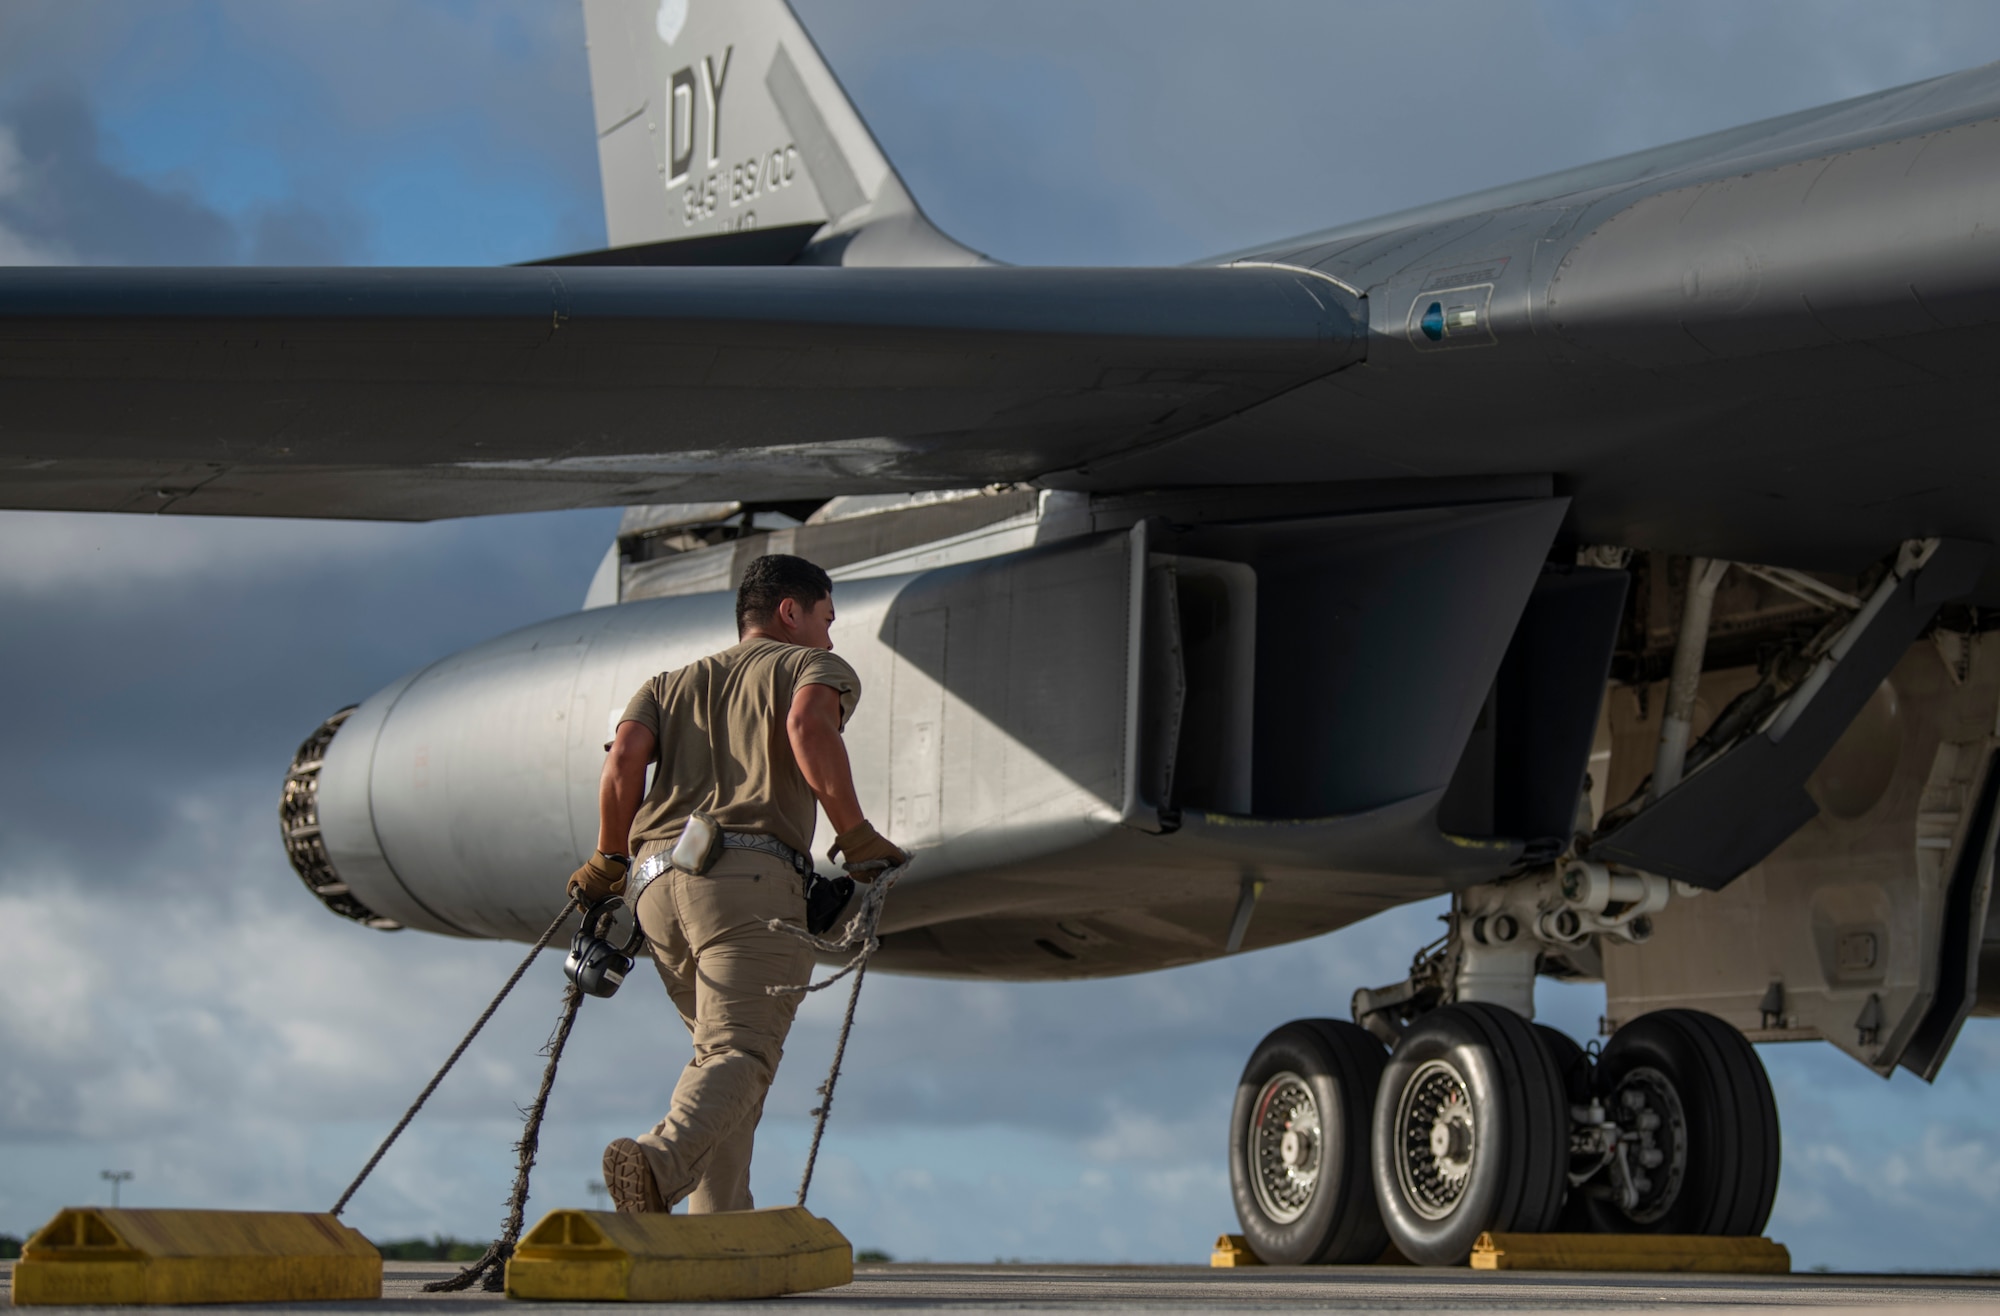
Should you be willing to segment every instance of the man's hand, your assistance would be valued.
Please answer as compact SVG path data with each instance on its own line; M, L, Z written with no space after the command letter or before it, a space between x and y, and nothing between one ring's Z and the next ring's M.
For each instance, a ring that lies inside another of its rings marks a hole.
M882 872L908 863L910 856L882 835L865 819L855 826L839 834L828 853L830 859L838 855L846 872L858 881L871 881Z
M592 857L574 872L568 882L568 893L586 908L600 903L612 896L623 894L627 885L628 867L606 858L602 853L593 853Z

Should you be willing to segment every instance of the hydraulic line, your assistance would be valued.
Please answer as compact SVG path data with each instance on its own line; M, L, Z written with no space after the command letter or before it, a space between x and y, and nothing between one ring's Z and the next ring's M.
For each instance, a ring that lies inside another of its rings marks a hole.
M1731 564L1725 560L1694 558L1690 563L1682 617L1676 645L1660 739L1649 796L1657 800L1680 782L1692 731L1692 722L1717 587Z

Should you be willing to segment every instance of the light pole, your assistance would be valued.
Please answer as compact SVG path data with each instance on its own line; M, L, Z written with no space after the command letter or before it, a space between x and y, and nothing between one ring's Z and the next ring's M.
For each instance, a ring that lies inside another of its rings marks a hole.
M590 1180L587 1185L588 1190L593 1196L605 1199L608 1205L609 1189L601 1180Z
M129 1170L105 1170L100 1172L100 1177L112 1183L113 1200L112 1205L114 1209L119 1206L120 1186L123 1182L133 1179L134 1173Z

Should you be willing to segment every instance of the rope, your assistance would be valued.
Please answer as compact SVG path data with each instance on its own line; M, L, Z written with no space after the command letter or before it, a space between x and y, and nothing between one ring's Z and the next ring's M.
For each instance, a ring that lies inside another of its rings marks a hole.
M541 951L546 947L577 904L572 898L537 941L481 1015L373 1154L331 1209L331 1214L338 1217L360 1186L377 1166L389 1148L398 1138L486 1024Z
M558 1066L584 994L574 983L565 992L562 1017L541 1052L549 1058L535 1099L526 1111L522 1136L517 1145L517 1170L502 1234L477 1261L452 1278L423 1285L425 1292L463 1291L484 1276L483 1290L493 1292L503 1291L505 1264L512 1255L522 1230L530 1177L538 1149L539 1130Z
M816 1089L821 1103L809 1113L816 1120L795 1204L805 1206L854 1019L868 959L881 947L876 933L887 897L907 865L885 872L880 878L864 887L860 907L832 940L817 937L796 925L777 920L768 921L767 927L801 939L819 951L834 953L858 946L857 952L843 968L820 982L767 988L770 995L802 994L821 991L853 973L853 981L827 1079Z
M845 1047L853 1024L861 986L865 976L866 966L865 958L856 969L849 998L828 1076L817 1090L822 1102L809 1113L815 1118L815 1125L795 1203L804 1207L833 1100L834 1088L841 1070Z

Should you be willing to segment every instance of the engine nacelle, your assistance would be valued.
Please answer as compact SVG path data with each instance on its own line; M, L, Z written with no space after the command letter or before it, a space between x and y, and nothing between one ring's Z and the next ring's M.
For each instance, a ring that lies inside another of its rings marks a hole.
M1568 828L1604 663L1559 688L1579 706L1552 722L1542 692L1504 679L1510 640L1570 633L1589 616L1607 651L1619 594L1548 578L1542 563L1563 506L1553 499L1190 527L1148 519L1014 553L924 571L836 580L836 642L865 687L846 739L863 808L886 833L918 854L885 918L884 968L1031 978L1137 971L1321 933L1391 905L1489 878L1523 852L1517 826ZM309 887L347 916L467 936L531 939L544 928L567 875L595 845L598 778L615 719L644 680L734 643L733 596L713 593L628 602L536 624L426 667L373 696L308 744L287 783L287 842ZM1508 770L1512 725L1574 728L1535 740L1547 787L1527 794Z
M1075 846L1142 813L1131 706L1137 699L1134 587L1131 536L1113 537L928 573L840 583L837 649L862 677L864 701L846 737L864 807L899 842L927 848L930 873L1023 861ZM355 708L326 745L317 785L318 822L328 864L367 912L408 926L473 936L515 938L539 934L570 870L595 846L598 782L606 744L628 699L646 679L735 643L732 595L716 593L590 610L519 630L414 672ZM1243 804L1247 806L1247 757L1239 752Z

